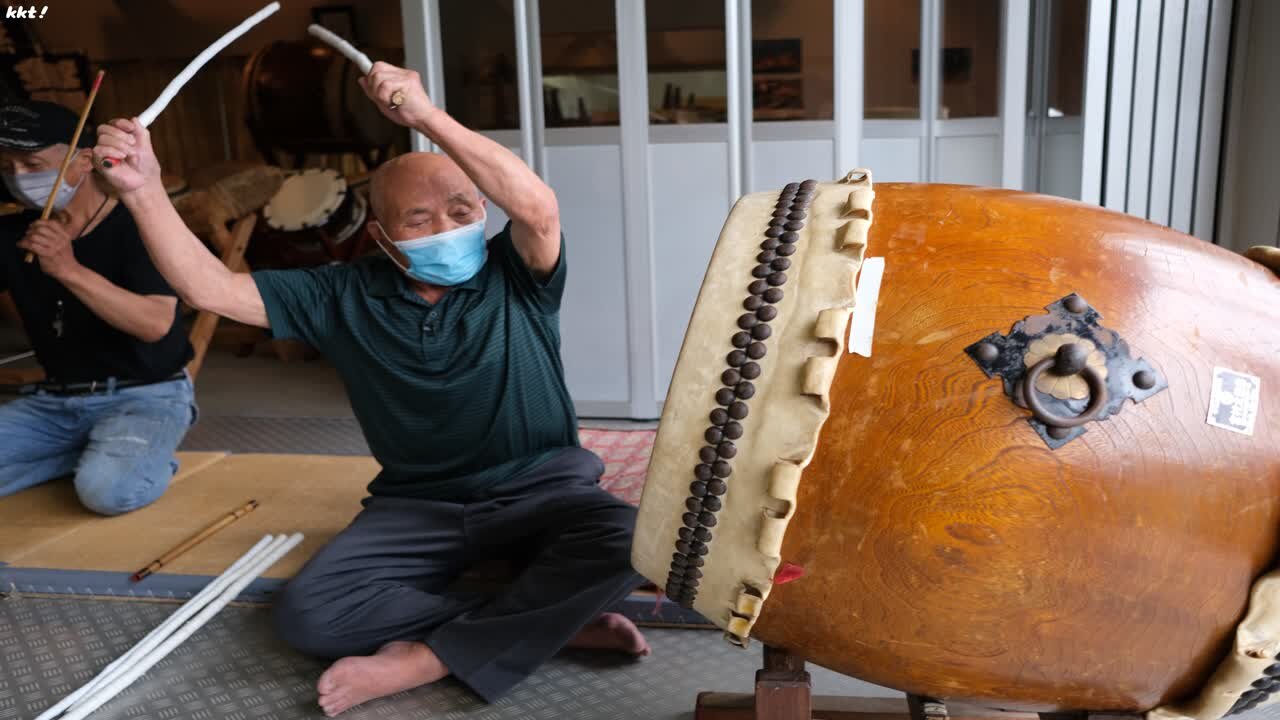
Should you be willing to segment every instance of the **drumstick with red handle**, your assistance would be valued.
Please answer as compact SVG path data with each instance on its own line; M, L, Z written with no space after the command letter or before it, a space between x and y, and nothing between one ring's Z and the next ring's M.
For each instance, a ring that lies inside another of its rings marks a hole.
M366 76L370 73L373 64L369 57L357 49L347 41L321 26L316 24L310 24L307 32L329 45L356 65L362 75ZM394 110L403 104L405 98L402 91L397 90L392 94L390 108Z
M60 169L45 204L40 217L41 220L48 220L52 213L54 202L69 166L75 156L79 139L104 76L105 70L99 70L96 76L90 92L80 114L79 119ZM34 259L34 253L27 252L24 258L25 263L32 263Z

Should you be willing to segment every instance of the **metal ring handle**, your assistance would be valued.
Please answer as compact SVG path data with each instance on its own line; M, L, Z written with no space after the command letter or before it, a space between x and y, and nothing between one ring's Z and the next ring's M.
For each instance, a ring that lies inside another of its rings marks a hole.
M1101 413L1106 404L1107 396L1105 381L1095 368L1086 365L1079 371L1090 387L1090 402L1084 412L1074 417L1058 415L1047 408L1040 400L1035 389L1036 380L1046 369L1055 364L1056 358L1051 356L1044 359L1034 365L1026 374L1023 381L1023 395L1029 408L1037 420L1050 427L1069 428L1076 427L1096 419Z

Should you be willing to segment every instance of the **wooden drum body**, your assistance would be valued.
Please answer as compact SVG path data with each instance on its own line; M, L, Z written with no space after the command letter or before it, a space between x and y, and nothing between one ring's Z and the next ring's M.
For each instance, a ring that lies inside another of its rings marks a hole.
M693 315L663 414L641 508L633 556L637 569L745 645L748 635L854 677L922 695L1033 710L1146 710L1195 694L1231 649L1255 580L1275 563L1280 521L1280 280L1259 264L1173 230L1081 203L1011 191L940 185L877 184L859 170L844 180L743 197L725 224ZM850 325L874 328L870 357L847 352ZM1054 425L1087 411L1101 394L1099 418L1073 428ZM876 301L872 258L885 258ZM1040 367L1029 404L1025 376Z
M361 153L370 167L376 166L402 131L384 117L357 85L358 68L328 46L316 43L275 42L260 49L246 63L243 80L246 103L246 121L259 151L270 161L278 150L300 157L308 153Z

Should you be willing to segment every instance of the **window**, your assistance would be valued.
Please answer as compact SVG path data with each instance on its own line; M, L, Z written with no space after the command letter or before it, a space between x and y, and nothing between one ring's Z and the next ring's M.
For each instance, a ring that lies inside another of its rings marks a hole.
M921 0L865 0L864 85L864 116L868 119L920 119L920 91L917 66L921 32Z
M999 113L999 73L1001 46L1001 4L999 0L946 0L943 10L943 27L939 77L941 92L938 114L939 119L979 117L996 117Z
M465 126L475 130L519 129L515 24L511 3L498 0L468 0L468 2L440 2L440 18L446 106L450 115Z
M1047 117L1078 116L1082 115L1085 60L1084 56L1087 25L1087 5L1085 0L1057 0L1053 4L1053 13L1051 17L1050 64L1047 93L1048 106Z
M727 122L727 105L724 4L720 2L689 2L685 0L646 0L646 18L649 107L651 124L710 123Z
M752 33L752 70L754 121L787 120L829 120L833 118L834 96L834 0L754 0L751 11Z
M546 127L615 126L619 124L619 117L615 7L613 2L580 2L573 0L540 0L541 45L543 72L543 101Z

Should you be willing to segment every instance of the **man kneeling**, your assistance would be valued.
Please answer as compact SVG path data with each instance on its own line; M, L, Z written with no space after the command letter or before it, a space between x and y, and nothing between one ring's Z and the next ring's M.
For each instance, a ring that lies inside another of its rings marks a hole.
M275 604L277 628L288 643L309 654L340 658L318 681L321 707L331 716L357 704L454 675L489 702L502 696L567 643L647 655L649 649L636 627L622 616L600 613L640 584L628 561L636 511L597 486L604 464L580 446L559 352L558 311L567 273L557 203L552 191L508 150L461 126L429 102L416 73L379 63L362 85L387 116L432 138L449 156L413 152L381 165L371 182L372 232L387 256L309 270L231 274L183 226L164 192L147 132L136 121L119 120L101 129L96 155L115 164L105 173L133 213L157 266L188 304L310 343L325 355L341 374L366 439L382 468L358 517L295 577ZM495 557L518 557L529 562L508 590L494 597L459 594L447 588L469 565ZM484 234L486 201L480 191L507 212L512 222L487 243ZM387 109L397 89L408 98L397 110Z
M0 218L0 291L9 290L46 379L21 389L21 396L0 407L0 498L69 475L82 506L101 515L117 515L145 507L162 496L179 466L174 453L196 416L192 385L184 369L193 353L178 315L176 298L147 255L132 218L93 169L85 135L52 202L57 213L43 221L38 211L48 200L78 119L72 111L50 102L26 101L0 106L0 180L27 211Z

